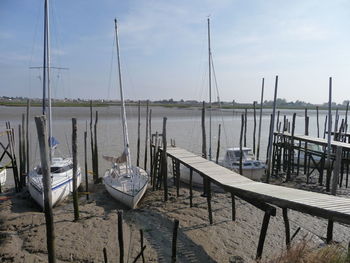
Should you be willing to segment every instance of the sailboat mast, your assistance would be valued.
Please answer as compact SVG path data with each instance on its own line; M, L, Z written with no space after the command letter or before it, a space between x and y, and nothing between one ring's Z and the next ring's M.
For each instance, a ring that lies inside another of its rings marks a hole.
M210 34L210 20L208 17L207 21L208 29L208 54L209 72L209 81L208 79L209 85L209 151L208 156L210 161L212 158L212 106L211 81L211 53Z
M46 115L46 89L48 93L48 112L49 146L50 148L49 153L49 158L51 162L52 160L52 148L51 144L52 132L52 123L51 98L50 75L50 41L49 18L49 1L45 0L44 7L44 48L43 71L43 96L42 107L43 115Z
M126 151L127 163L127 174L131 166L130 151L129 146L128 131L126 117L125 105L123 93L122 82L121 70L120 59L119 45L118 34L117 20L116 19L114 20L115 24L116 44L117 50L118 70L119 78L120 96L121 100L122 120L123 131L124 141L124 146Z

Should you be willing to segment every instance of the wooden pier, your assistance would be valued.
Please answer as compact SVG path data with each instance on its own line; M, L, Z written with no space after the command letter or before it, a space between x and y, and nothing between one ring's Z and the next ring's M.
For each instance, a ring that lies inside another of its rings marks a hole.
M212 224L213 216L211 211L210 196L210 183L213 183L225 190L226 192L230 192L233 197L232 209L234 210L234 195L250 203L265 212L259 239L257 251L257 258L261 257L270 217L276 215L276 206L282 208L286 232L286 244L288 248L290 244L290 231L289 222L287 214L288 209L320 217L328 220L327 239L328 243L332 240L333 224L335 221L350 225L350 199L329 195L290 188L253 181L237 173L179 147L170 147L166 150L168 155L174 162L178 162L190 169L191 176L194 170L205 179L206 183L209 218ZM231 213L235 216L235 210ZM182 175L178 174L177 179Z

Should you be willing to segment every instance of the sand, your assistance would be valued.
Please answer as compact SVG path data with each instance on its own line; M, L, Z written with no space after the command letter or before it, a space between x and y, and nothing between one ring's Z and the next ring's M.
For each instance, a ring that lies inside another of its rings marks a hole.
M178 238L178 245L177 262L254 262L261 225L264 213L251 205L241 200L236 199L236 221L231 221L231 200L230 195L223 193L213 193L212 203L214 224L209 225L206 199L202 197L200 189L194 191L194 207L190 208L189 203L189 191L184 185L180 190L180 196L176 197L174 188L170 189L169 202L163 203L163 192L148 190L138 209L132 210L126 209L109 196L102 185L94 186L89 202L84 196L80 196L80 214L81 218L78 222L74 222L73 207L70 199L54 208L54 216L56 236L56 253L58 262L103 262L103 248L107 248L108 262L119 262L119 253L117 235L117 211L121 209L124 211L125 262L132 262L140 251L140 238L139 229L143 229L145 237L145 262L170 262L171 256L172 232L174 219L178 219L180 223ZM6 194L11 198L0 202L0 262L47 262L45 219L43 214L26 191L19 194ZM323 246L328 221L293 211L289 213L292 234L300 226L301 230L292 242L307 240L315 246ZM266 239L263 255L264 260L271 259L285 249L284 226L281 209L277 209L277 217L271 217ZM349 227L335 223L334 228L334 240L346 244L350 237ZM143 262L140 258L137 262Z

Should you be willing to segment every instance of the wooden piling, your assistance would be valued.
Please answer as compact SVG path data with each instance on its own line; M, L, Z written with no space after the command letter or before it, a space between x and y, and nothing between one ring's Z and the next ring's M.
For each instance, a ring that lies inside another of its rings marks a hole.
M140 238L141 252L142 262L145 263L144 250L144 236L143 231L144 230L140 229Z
M145 147L144 164L144 170L147 170L147 162L148 146L148 126L149 110L149 102L147 99L146 110L146 123L145 140Z
M326 243L329 244L332 242L333 238L333 229L334 221L330 219L329 218L327 228L327 232Z
M99 174L99 170L98 153L98 148L97 137L97 133L98 115L98 111L96 111L95 116L94 133L94 174L96 174L96 179L98 182Z
M84 134L84 162L85 178L85 189L87 194L86 195L86 200L89 200L89 195L88 178L88 174L87 157L87 131L85 131Z
M211 183L209 179L210 178L206 178L206 186L205 184L206 189L206 193L208 209L208 215L210 224L213 224L212 208L211 205Z
M326 134L327 130L326 131L327 127L326 129L328 121L328 117L326 114L325 118L324 127L323 139L325 139Z
M272 149L273 147L272 142L273 144L274 123L276 107L277 94L278 84L278 76L276 76L275 81L274 99L273 106L272 118L269 136L269 150L267 164L266 183L269 183L271 171L272 153Z
M23 183L23 158L22 143L23 145L22 138L22 131L21 133L22 127L20 123L18 126L18 142L19 159L19 172L20 176L19 189L22 189Z
M245 109L244 118L244 147L248 146L247 145L246 135L247 131L247 109Z
M256 259L260 259L262 255L264 243L266 236L267 231L269 222L270 220L270 215L269 211L265 211L265 212L261 229L258 244L257 253L256 255Z
M257 151L256 156L257 160L259 160L260 146L261 135L262 119L263 102L264 88L264 78L262 78L262 84L261 97L260 106L259 121L258 138Z
M288 159L287 170L287 174L286 179L287 181L291 179L291 173L293 164L294 150L294 135L295 129L296 113L293 113L292 124L292 130L290 143L288 151Z
M77 155L77 122L76 118L72 118L72 143L73 171L73 196L74 216L74 221L78 221L79 219L79 211L78 200L77 181L78 172Z
M31 100L27 99L26 114L26 133L25 131L26 137L26 171L27 176L30 170L30 157L29 152L30 154L29 143L29 127L30 105L30 101Z
M118 234L119 252L119 261L120 263L124 263L124 247L123 230L123 211L119 210L118 213Z
M290 234L290 228L288 216L288 212L287 208L283 208L282 211L283 209L283 217L285 226L286 242L287 249L291 248L290 247L290 241L291 243Z
M162 160L162 170L161 168L162 173L164 189L164 201L167 201L168 199L168 188L167 181L168 177L167 164L167 148L166 129L166 125L167 119L165 116L163 119L163 130L162 134L163 148L162 155L163 153Z
M172 241L172 253L171 262L174 263L176 262L176 258L177 242L178 229L179 225L179 220L175 219L174 222L173 234Z
M347 123L348 119L348 115L349 105L349 100L347 103L345 115L345 128L344 133L347 133L348 127L348 121Z
M203 101L202 111L201 118L202 135L202 157L206 159L207 159L207 155L206 142L206 137L205 120L205 102Z
M255 156L256 152L256 101L254 101L253 104L253 117L254 121L253 128L253 152Z
M107 251L105 247L103 248L104 262L104 263L108 263Z
M137 139L137 160L136 164L138 168L139 167L140 161L140 119L141 111L140 113L141 103L139 99L138 104L138 121L137 128L138 126L137 131L138 136Z
M218 164L220 149L220 144L221 128L221 124L219 124L218 133L218 140L217 145L216 160L216 164Z
M232 210L232 221L235 221L236 217L235 202L235 197L233 193L234 192L231 192L231 196Z
M316 114L317 128L317 137L319 138L320 137L319 130L319 108L320 107L316 106Z
M150 109L149 112L149 130L148 128L149 134L149 145L150 161L150 170L151 174L153 170L153 164L152 166L153 162L152 149L152 140L151 142L152 136L152 109Z
M327 167L326 186L326 191L329 192L330 188L331 172L332 168L331 170L331 141L332 121L332 115L331 111L332 99L332 77L330 77L329 80L329 93L328 112L328 124L327 151Z
M194 206L193 205L193 170L194 169L190 168L190 178L189 182L190 186L190 207Z
M242 113L241 118L241 123L240 140L240 145L239 143L240 151L239 168L239 172L242 176L243 172L243 166L242 162L243 158L242 141L243 137L244 119L244 115Z
M92 100L90 100L90 142L91 152L92 164L93 178L94 184L97 184L97 178L95 173L95 169L94 164L95 166L94 157L95 156L94 149L94 145L93 128L93 117L92 104Z
M340 147L336 147L336 155L335 164L333 172L332 185L331 193L332 195L336 195L337 187L339 181L339 177L340 169L342 161L342 153L343 151L342 147L338 146Z
M41 165L42 177L44 192L44 208L46 225L47 239L48 261L50 263L56 262L55 249L55 236L53 216L52 206L51 179L49 159L49 154L48 139L46 127L46 116L41 116L39 117L35 117L35 121L37 130L40 151Z

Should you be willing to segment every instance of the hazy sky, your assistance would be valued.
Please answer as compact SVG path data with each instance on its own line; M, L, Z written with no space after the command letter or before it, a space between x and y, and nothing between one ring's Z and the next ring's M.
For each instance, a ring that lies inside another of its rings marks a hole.
M259 99L262 76L266 81L266 99L272 99L272 95L275 75L279 75L279 97L289 100L301 100L319 103L327 101L328 77L333 76L334 101L340 102L350 98L350 1L342 0L296 0L292 1L264 0L230 0L141 0L137 1L95 0L51 0L51 26L52 66L68 67L69 71L52 71L53 92L56 97L117 99L116 56L114 41L114 18L118 18L119 26L123 79L126 99L156 99L165 98L207 100L208 73L207 50L207 28L206 19L210 14L212 47L216 77L221 100L247 102ZM0 0L0 95L40 97L41 93L40 71L27 69L31 66L42 66L43 0Z

